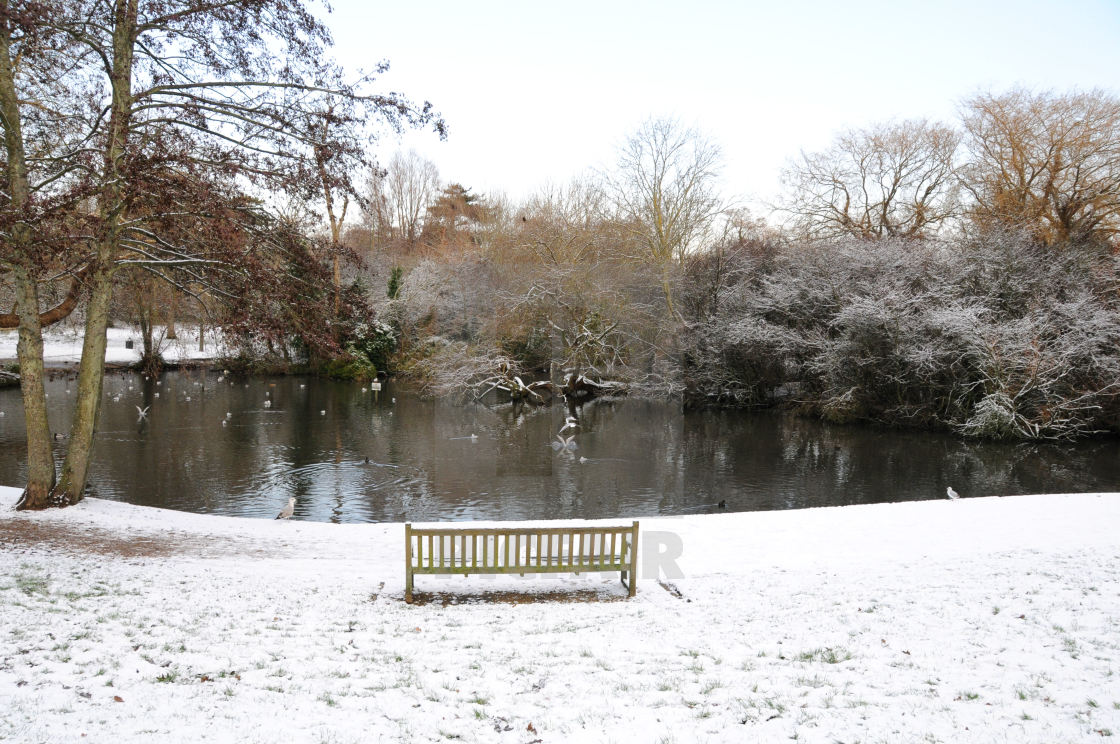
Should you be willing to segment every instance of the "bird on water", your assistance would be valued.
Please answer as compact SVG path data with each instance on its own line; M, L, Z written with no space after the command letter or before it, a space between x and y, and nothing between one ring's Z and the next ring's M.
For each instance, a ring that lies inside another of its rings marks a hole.
M296 500L295 497L289 497L288 503L280 512L275 519L288 519L293 515Z

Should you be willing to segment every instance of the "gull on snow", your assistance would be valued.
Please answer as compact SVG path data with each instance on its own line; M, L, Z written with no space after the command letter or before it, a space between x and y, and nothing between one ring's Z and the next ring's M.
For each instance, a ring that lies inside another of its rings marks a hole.
M288 519L293 515L294 511L295 501L296 501L295 497L289 497L288 503L280 512L275 519Z

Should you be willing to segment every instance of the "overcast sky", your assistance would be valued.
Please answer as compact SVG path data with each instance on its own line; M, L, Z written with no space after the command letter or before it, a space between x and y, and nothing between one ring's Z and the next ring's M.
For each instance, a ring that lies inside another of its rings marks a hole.
M405 0L334 0L328 23L336 37L338 58L349 68L370 67L383 58L393 67L382 79L384 87L436 105L450 126L446 143L429 133L384 141L378 154L386 161L395 149L413 147L437 163L444 181L458 181L482 193L504 192L517 199L550 182L562 184L586 169L610 166L619 142L650 116L673 116L703 131L724 149L724 191L752 203L777 193L781 166L800 151L824 148L838 130L893 118L953 119L960 99L979 90L1002 91L1014 85L1058 89L1120 88L1120 0L767 0L763 2L569 0L565 2Z

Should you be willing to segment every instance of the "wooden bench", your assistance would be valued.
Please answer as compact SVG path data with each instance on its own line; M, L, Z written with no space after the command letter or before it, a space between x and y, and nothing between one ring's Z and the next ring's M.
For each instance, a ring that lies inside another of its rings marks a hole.
M412 603L414 576L420 574L510 574L544 573L621 572L621 580L632 598L636 592L637 546L639 525L636 520L631 526L472 528L413 528L411 524L405 524L406 560L405 600Z

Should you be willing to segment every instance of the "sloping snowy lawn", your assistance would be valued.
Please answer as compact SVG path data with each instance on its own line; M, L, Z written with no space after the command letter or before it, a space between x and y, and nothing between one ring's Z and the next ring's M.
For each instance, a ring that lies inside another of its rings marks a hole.
M2 488L0 499L0 739L16 742L374 742L378 741L591 742L809 741L814 742L1087 742L1120 734L1120 495L1029 496L643 520L644 575L636 598L627 601L616 576L598 575L544 579L417 577L417 591L429 592L427 604L403 604L403 528L399 525L336 525L204 517L91 500L64 511L27 515L10 511L18 492ZM680 546L679 577L654 580L652 555Z

